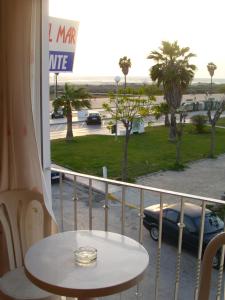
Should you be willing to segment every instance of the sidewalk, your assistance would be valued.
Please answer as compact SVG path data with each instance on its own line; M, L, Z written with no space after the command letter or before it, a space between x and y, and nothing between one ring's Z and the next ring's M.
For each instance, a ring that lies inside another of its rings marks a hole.
M204 159L193 162L189 164L187 168L183 171L169 171L159 172L142 176L137 179L137 183L164 189L174 190L180 192L219 199L225 191L225 154L223 154L214 159Z

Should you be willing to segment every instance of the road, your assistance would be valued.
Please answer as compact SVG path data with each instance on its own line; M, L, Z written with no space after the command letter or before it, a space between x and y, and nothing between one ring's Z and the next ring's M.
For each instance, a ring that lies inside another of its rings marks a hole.
M110 132L106 127L106 121L104 121L103 120L102 125L93 125L89 126L84 122L78 122L73 124L73 132L74 136L78 136L96 134L100 134L105 135L110 134ZM51 141L53 139L65 138L66 134L66 124L53 124L55 125L51 125L50 136Z
M103 120L101 125L86 125L85 121L81 122L74 122L73 125L73 132L74 136L79 136L96 134L101 135L112 135L110 131L107 127L109 120ZM60 124L54 123L56 124L51 124L50 129L51 127L50 134L50 140L54 139L65 138L66 134L66 124L64 123ZM124 129L122 123L119 123L119 131ZM156 122L153 124L163 124L161 123L163 122L159 121L156 123ZM148 124L148 120L145 121L145 126L149 125Z
M111 133L109 129L107 129L107 125L109 121L110 117L109 115L105 115L103 120L102 121L102 125L86 125L85 121L85 117L79 119L75 113L73 116L73 130L74 136L79 136L96 134L101 135L111 135ZM64 119L56 119L50 120L50 140L54 139L65 138L66 134L66 118L62 118ZM151 120L152 123L153 121L152 126L164 124L164 118L160 118L160 119L156 121L155 118L150 116L150 117L146 118L145 121L145 128ZM199 111L195 112L189 112L187 117L186 118L186 122L189 123L190 121L191 116L198 114L201 114L206 115L206 111ZM118 123L119 125L119 130L124 130L122 123ZM224 113L221 117L225 117ZM99 113L103 114L103 111Z
M85 118L81 119L78 119L75 115L73 118L73 132L74 136L79 136L96 134L103 135L111 135L111 134L110 130L106 127L110 119L110 116L105 116L105 119L102 120L102 124L100 125L87 125L85 121ZM50 140L54 139L65 138L66 134L66 118L62 118L64 119L56 119L50 120ZM118 123L119 129L120 130L124 130L122 123ZM148 125L149 117L145 122L145 126L147 126Z

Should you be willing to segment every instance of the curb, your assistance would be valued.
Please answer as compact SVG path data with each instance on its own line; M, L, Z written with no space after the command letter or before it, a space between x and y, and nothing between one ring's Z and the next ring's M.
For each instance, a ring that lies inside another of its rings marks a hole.
M123 202L112 194L110 193L109 192L108 197L111 201L116 201L120 203L121 203ZM125 200L125 205L130 208L134 209L138 209L139 211L139 207L133 204L127 203Z
M66 181L74 184L74 181L72 177L68 177L71 175L68 176L68 174L65 174L65 178L64 180ZM105 194L102 190L98 189L97 188L92 186L92 190L96 192L103 193L101 194ZM89 188L89 185L82 182L77 181L77 183L87 188Z
M116 201L120 203L122 203L123 202L111 193L108 193L108 199L112 201ZM63 179L69 182L73 183L73 176L71 175L65 174L65 179ZM133 209L138 209L139 211L139 207L133 204L127 203L125 200L125 206L126 206ZM101 190L96 188L97 187L92 186L92 188L94 191L99 192L103 194L105 194L105 192ZM76 182L86 187L89 187L89 185L82 182L78 182L80 181ZM62 169L62 171L65 170L63 171L69 170L65 168L55 164L55 166Z
M108 199L112 201L116 201L120 203L121 203L123 202L111 193L108 193ZM133 204L131 204L125 201L125 205L130 208L133 209L138 209L139 211L139 207ZM66 180L72 183L73 181L73 179L67 175L67 177L65 174L65 179L63 180ZM104 192L103 191L96 188L92 186L92 189L97 192L103 193L104 195ZM79 184L84 186L86 187L90 187L87 184L83 183L78 182L80 183Z
M59 125L66 125L67 123L67 121L61 121L60 123L60 121L56 123L50 123L50 126ZM82 123L86 123L86 117L84 120L80 120L72 121L72 124ZM111 118L102 118L102 122L103 121L111 120Z

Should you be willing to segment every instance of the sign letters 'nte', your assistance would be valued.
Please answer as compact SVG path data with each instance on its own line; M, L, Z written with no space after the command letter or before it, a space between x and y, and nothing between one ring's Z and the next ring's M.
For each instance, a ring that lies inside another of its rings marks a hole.
M79 22L68 20L50 17L49 20L49 72L73 72L73 65L75 53L76 44Z

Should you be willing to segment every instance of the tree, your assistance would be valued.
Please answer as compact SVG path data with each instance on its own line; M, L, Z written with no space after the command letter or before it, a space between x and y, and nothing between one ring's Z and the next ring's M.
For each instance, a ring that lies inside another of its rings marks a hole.
M111 114L112 120L121 122L125 128L125 135L123 147L122 172L121 173L123 182L127 180L128 153L128 146L133 125L134 121L138 118L142 121L142 118L150 113L150 105L152 101L148 99L142 99L140 93L138 96L136 91L130 89L125 91L122 89L118 91L118 95L111 94L109 103L104 103L103 106L104 109ZM115 110L111 107L116 107ZM127 94L124 93L127 92Z
M157 83L158 86L162 85L164 93L164 97L169 107L170 115L170 130L169 137L171 141L176 141L177 134L176 125L176 117L175 115L176 111L180 106L183 94L191 82L194 76L194 71L196 70L196 66L189 63L190 59L196 55L189 52L189 47L182 48L178 45L177 41L171 43L167 41L162 41L162 47L159 48L159 51L152 51L147 58L152 60L157 63L150 68L150 76L153 81Z
M120 58L119 63L120 68L121 68L125 78L125 82L124 86L126 90L126 76L128 75L129 69L131 66L131 60L126 57L128 56L123 56L125 57Z
M79 110L84 107L89 108L91 107L90 102L88 99L90 98L90 94L83 88L79 88L75 89L74 87L69 85L66 83L65 85L63 94L58 98L54 100L52 104L54 108L56 111L59 107L63 107L63 112L67 119L67 129L66 140L69 140L68 141L73 139L72 120L72 108L76 109L74 110Z
M209 62L211 63L208 63L207 68L211 78L210 92L212 95L212 77L214 76L214 72L217 68L217 67L213 62Z
M210 157L212 157L212 159L215 155L215 143L216 129L215 131L216 124L220 117L222 113L225 109L225 99L223 99L220 104L218 108L216 110L214 114L214 116L212 116L211 112L211 108L209 108L208 113L208 119L211 126L211 136L210 153Z
M184 117L186 113L186 112L182 107L178 109L177 112L179 115L179 122L176 128L176 144L176 159L175 166L180 168L181 166L183 169L183 165L181 163L181 148L183 132L184 122L185 118Z
M159 104L155 104L152 109L153 114L157 120L162 116L165 116L165 122L164 120L165 127L169 127L170 126L169 115L169 107L167 103L166 102L162 102Z

